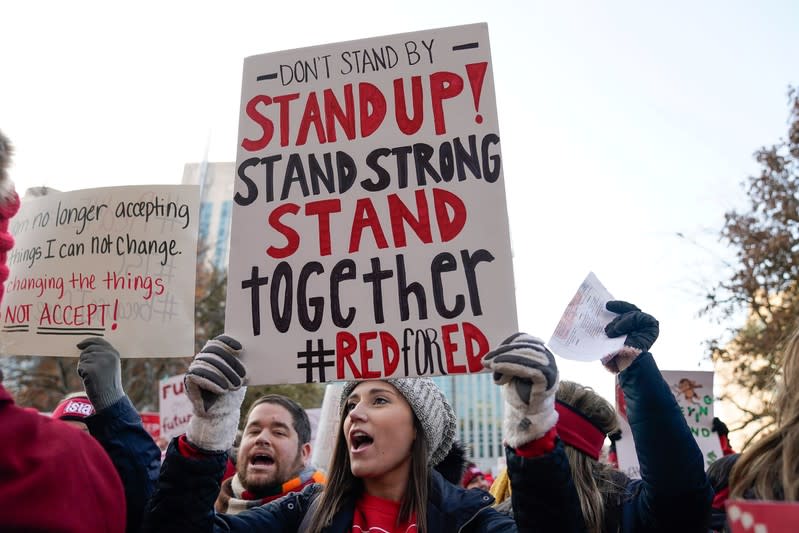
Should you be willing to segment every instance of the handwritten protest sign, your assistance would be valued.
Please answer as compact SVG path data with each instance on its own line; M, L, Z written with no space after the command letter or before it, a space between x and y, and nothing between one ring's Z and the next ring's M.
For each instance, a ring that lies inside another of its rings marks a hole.
M709 371L660 371L675 397L689 428L703 455L706 468L714 461L722 456L722 452L718 434L712 431L713 411L713 381L714 373ZM640 478L639 466L622 392L617 383L616 398L616 405L623 437L616 443L619 468L631 477Z
M487 25L480 24L354 41L250 57L244 63L226 313L226 331L243 342L253 383L316 382L350 379L482 372L481 359L491 345L517 330L506 202Z
M81 337L100 336L109 339L124 357L151 357L184 356L193 353L193 320L198 198L197 188L193 186L133 186L93 189L53 194L23 202L20 212L11 220L10 229L16 242L8 257L10 273L0 311L4 344L3 355L77 356L75 344Z
M183 380L184 374L162 379L159 384L159 411L161 427L160 434L162 438L169 439L184 434L192 415L192 407L191 402L186 394Z
M727 520L731 533L794 533L799 530L799 504L792 502L784 502L741 500L727 500L726 505Z

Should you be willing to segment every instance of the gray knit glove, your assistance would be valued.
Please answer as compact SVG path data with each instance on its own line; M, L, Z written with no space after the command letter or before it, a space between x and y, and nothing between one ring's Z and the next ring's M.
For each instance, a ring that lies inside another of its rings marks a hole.
M524 333L517 333L502 342L500 346L483 357L483 366L493 371L494 383L503 387L506 403L506 411L503 423L504 439L508 445L515 448L542 437L556 424L558 417L555 407L555 394L558 388L559 376L554 356L541 340Z
M188 441L202 450L220 452L228 450L233 444L238 426L241 405L246 391L246 369L239 359L242 348L241 344L231 337L220 335L206 343L201 352L195 356L184 378L186 393L192 403L193 411L186 433Z
M97 337L90 337L81 342L76 346L82 350L78 361L77 371L83 382L84 388L88 397L96 411L100 411L112 405L121 399L125 394L121 381L121 373L120 356L117 350L105 339Z

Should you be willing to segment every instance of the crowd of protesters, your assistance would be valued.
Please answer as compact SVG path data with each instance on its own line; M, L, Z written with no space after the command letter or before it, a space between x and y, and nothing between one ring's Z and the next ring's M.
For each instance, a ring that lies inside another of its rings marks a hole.
M604 329L609 337L625 337L624 347L602 359L602 366L619 377L642 479L630 479L613 464L613 443L619 434L616 409L590 388L560 378L555 357L540 339L520 332L493 347L482 361L506 399L503 429L507 468L494 479L466 459L462 445L456 441L456 412L432 380L425 378L401 378L345 383L341 397L337 432L329 465L311 465L311 426L305 410L287 396L266 395L252 403L240 433L238 428L248 371L240 358L246 347L225 334L208 341L186 371L185 386L194 411L185 434L171 441L164 455L146 431L122 385L119 352L100 337L82 340L77 370L85 389L64 399L49 418L16 405L0 381L0 501L0 531L116 532L271 531L326 533L353 532L573 532L704 532L725 530L724 500L728 498L797 501L799 491L799 332L786 344L775 431L737 455L728 447L726 426L714 423L727 454L705 472L703 456L650 350L659 335L659 321L631 304L612 300L606 308L618 316ZM0 299L8 272L6 257L13 244L7 225L21 203L6 174L12 146L0 133ZM611 454L602 453L607 437L611 439ZM230 452L238 432L241 437L235 455Z

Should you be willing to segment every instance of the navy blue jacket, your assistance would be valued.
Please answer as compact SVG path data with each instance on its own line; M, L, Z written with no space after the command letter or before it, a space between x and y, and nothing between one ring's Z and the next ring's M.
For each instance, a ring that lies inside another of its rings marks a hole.
M487 493L476 489L467 490L449 483L435 470L431 474L426 527L430 533L547 532L571 532L584 530L578 502L562 443L558 442L554 451L540 457L527 459L516 456L512 449L508 451L514 499L524 503L525 508L517 513L516 521L492 508L494 498ZM299 493L292 493L280 499L236 515L217 514L212 510L225 466L225 454L206 455L199 458L183 457L177 449L177 442L173 439L167 452L158 485L145 520L144 530L148 532L269 532L273 531L296 532L313 498L317 497L318 485L309 486ZM342 508L326 531L330 533L350 533L355 501L350 501Z
M123 483L127 507L126 533L137 533L140 529L146 504L153 492L157 483L160 465L160 450L144 428L140 417L127 396L123 396L120 400L108 407L85 419L91 435L99 442L109 456Z
M620 509L606 509L607 514L620 515L621 530L625 532L706 532L708 528L713 491L705 473L702 453L696 443L673 395L663 378L651 354L644 352L630 366L619 374L619 382L625 398L627 414L636 448L642 479L627 483L625 498Z

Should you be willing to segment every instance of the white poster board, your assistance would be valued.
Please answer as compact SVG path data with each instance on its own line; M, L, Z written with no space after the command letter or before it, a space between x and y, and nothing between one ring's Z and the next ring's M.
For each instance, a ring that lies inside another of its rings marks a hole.
M341 394L343 389L343 383L329 383L326 387L322 405L320 409L317 429L313 438L311 462L315 467L324 469L328 468L335 446L339 432L340 410L339 412Z
M185 433L187 427L192 415L192 407L191 402L186 394L184 384L184 374L162 379L159 384L159 409L161 428L161 437L168 440Z
M487 24L478 24L333 44L250 57L244 63L226 312L226 331L245 345L245 358L253 384L319 382L335 380L483 372L481 361L488 348L517 330L513 276L499 135Z
M703 455L705 468L723 455L718 434L712 431L712 424L714 413L713 378L715 374L711 371L660 371L669 386ZM619 469L634 478L640 478L639 466L631 431L626 414L626 409L623 404L623 396L617 384L616 399L622 438L616 442L616 447Z
M192 355L193 346L198 200L198 187L179 185L150 185L91 189L53 194L25 201L9 227L16 244L7 256L10 273L0 311L2 323L3 355L78 356L77 342L88 336L104 336L118 349L122 357L170 357Z

